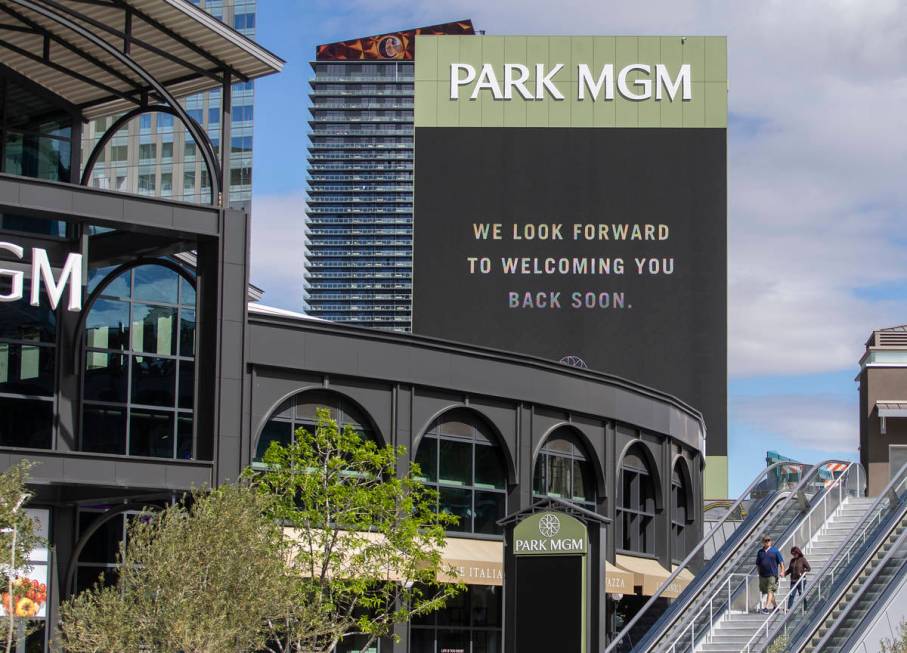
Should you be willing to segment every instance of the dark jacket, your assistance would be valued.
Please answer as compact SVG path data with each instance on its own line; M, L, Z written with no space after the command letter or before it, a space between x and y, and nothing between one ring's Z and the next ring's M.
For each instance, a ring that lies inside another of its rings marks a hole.
M811 571L811 568L805 556L799 556L791 559L789 565L784 574L786 576L790 575L792 582L796 583L806 573Z

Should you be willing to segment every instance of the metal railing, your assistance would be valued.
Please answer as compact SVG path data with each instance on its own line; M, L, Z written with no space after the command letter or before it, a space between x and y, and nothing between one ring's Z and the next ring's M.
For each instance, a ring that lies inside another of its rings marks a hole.
M829 495L836 494L832 488L840 487L844 483L841 479L850 477L848 466L838 480L829 484L822 483L821 478L827 468L839 465L842 461L828 460L809 468L789 493L776 494L771 500L761 506L755 521L736 530L731 546L717 552L711 564L698 574L685 598L682 594L659 621L664 624L653 629L639 644L650 647L663 643L661 650L677 651L685 650L687 640L695 642L710 634L719 621L733 608L734 602L742 594L747 605L751 584L748 574L733 571L735 565L739 568L742 554L748 540L758 528L764 531L766 521L776 523L793 508L794 514L791 523L796 524L794 532L789 533L790 525L779 524L784 529L775 539L788 542L793 535L803 530L803 520L817 514L818 508ZM670 633L682 616L686 624L677 635ZM685 614L698 601L706 599L691 618ZM808 510L809 500L806 495L813 491L820 497ZM717 587L708 587L710 582L721 577L722 573L728 573L726 580L720 581ZM850 480L859 493L860 480ZM799 511L807 514L803 517L796 517ZM722 570L731 564L731 572ZM780 463L783 467L793 463Z
M844 548L811 584L799 598L794 610L789 611L769 635L760 650L764 650L781 636L789 642L789 650L799 650L807 644L861 571L885 542L890 534L907 515L907 465L904 465L872 505L866 515L852 530Z
M804 518L795 532L790 535L778 548L785 551L794 546L805 547L827 526L828 520L848 496L852 496L844 487L849 484L855 486L855 495L860 496L863 478L861 465L852 462L841 475L837 478ZM784 601L776 602L775 607L741 650L741 653L750 653L761 639L768 635L769 626L780 613ZM802 590L805 586L806 577L802 577L789 589L788 596L802 598ZM749 612L751 578L755 578L756 574L749 574L746 583L744 606L744 611ZM734 608L729 601L728 609ZM799 595L794 591L801 591Z
M807 465L793 462L778 462L762 470L731 506L726 513L711 529L635 615L611 641L605 649L605 653L632 648L631 631L688 565L698 560L708 548L716 553L700 574L675 600L674 605L680 605L685 595L694 590L697 582L714 564L718 564L721 558L721 552L739 531L739 527L730 532L724 527L731 519L747 513L747 519L757 516L761 507L780 492L801 481ZM784 470L794 470L794 476L788 477ZM746 505L752 502L757 505Z
M890 564L898 565L898 571L881 593L882 597L888 591L895 591L904 580L907 569L907 561L905 561L905 549L907 549L907 529L898 536L896 541L879 562L869 576L863 580L859 589L853 598L851 603L852 609L856 609L869 591L879 589L880 576ZM868 614L861 618L854 626L851 633L840 633L841 628L846 628L845 624L851 613L851 610L843 610L814 648L819 651L825 651L832 647L838 650L854 650L855 640L865 632L864 623ZM831 640L836 637L848 637L842 646L832 645ZM869 597L874 607L879 598L873 599Z

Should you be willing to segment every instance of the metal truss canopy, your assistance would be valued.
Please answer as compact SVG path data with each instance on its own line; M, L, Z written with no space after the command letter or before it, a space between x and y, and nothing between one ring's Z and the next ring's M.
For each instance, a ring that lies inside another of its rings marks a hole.
M157 101L169 103L169 99L221 87L231 82L244 81L281 71L284 61L186 0L0 0L0 62L46 88L78 108L86 119L125 111Z

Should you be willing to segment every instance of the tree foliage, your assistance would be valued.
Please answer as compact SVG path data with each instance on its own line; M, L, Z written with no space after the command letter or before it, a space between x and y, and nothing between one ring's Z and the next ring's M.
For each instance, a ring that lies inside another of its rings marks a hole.
M341 430L326 410L320 410L314 434L300 428L294 442L286 447L273 442L263 457L266 469L252 474L257 489L269 498L273 517L287 527L289 559L295 572L280 619L271 623L271 652L328 653L345 637L358 636L363 651L378 638L392 634L394 625L441 608L448 599L463 589L461 585L437 583L438 577L454 573L442 563L446 527L456 519L437 511L438 492L421 484L415 463L400 472L397 463L405 458L403 448L381 447L347 426Z
M881 640L880 645L880 649L881 653L907 653L907 620L902 620L899 625L899 632L894 638Z
M285 578L286 563L282 555L281 529L267 514L267 497L244 484L223 486L213 491L196 490L179 502L156 512L145 512L133 519L128 530L128 544L120 549L120 564L115 585L105 587L100 583L63 603L61 617L57 646L71 653L109 653L113 651L141 651L145 653L235 653L260 650L265 644L268 626Z
M2 585L2 626L0 630L0 643L5 651L10 651L15 644L20 630L18 620L26 620L37 612L38 600L30 584L27 588L24 581L31 569L28 559L32 550L42 544L42 539L38 536L36 522L25 512L24 507L30 496L26 486L31 463L23 461L0 474L0 571L0 581Z

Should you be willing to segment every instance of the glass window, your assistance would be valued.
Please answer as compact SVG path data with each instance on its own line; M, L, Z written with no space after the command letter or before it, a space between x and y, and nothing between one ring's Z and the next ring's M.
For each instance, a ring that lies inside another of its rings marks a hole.
M419 465L425 482L439 489L439 510L459 517L457 525L450 527L450 531L491 534L503 532L496 522L506 515L506 495L507 475L503 453L495 437L482 419L469 410L456 410L447 413L431 424L422 439L417 450L415 460Z
M46 449L52 448L53 401L47 400L9 398L0 396L0 445Z
M538 497L555 497L572 501L590 510L595 510L596 498L594 490L592 469L587 459L582 446L575 435L564 429L560 429L549 436L543 445L536 459L533 483L533 494Z
M364 414L347 399L334 393L322 391L311 391L301 393L280 405L263 428L257 444L253 465L260 465L264 454L273 440L285 445L294 441L300 428L312 432L317 426L317 409L325 408L329 411L331 418L335 419L340 427L350 426L365 439L378 440Z
M195 292L190 280L172 268L152 263L120 273L91 304L86 320L83 380L83 412L81 444L83 450L122 454L187 459L193 454L193 419L195 380L194 350L195 346ZM90 273L90 284L100 288L104 272L114 272L108 268Z
M683 559L689 551L686 540L687 532L686 528L690 518L689 491L684 461L678 460L672 473L671 504L672 542L672 557L677 560Z
M617 504L618 543L620 548L631 551L650 554L654 553L654 520L656 511L655 500L655 484L646 455L640 443L628 450L621 462L619 492Z
M56 314L46 306L31 307L26 297L15 301L0 303L0 445L36 448L51 448L52 442L54 396L56 387ZM7 276L0 280L0 293L7 294L11 291L11 281ZM24 288L28 288L31 279L24 278Z
M439 653L443 652L458 653L502 653L502 587L471 585L465 591L454 598L442 609L421 618L414 619L410 627L410 652L415 653Z

